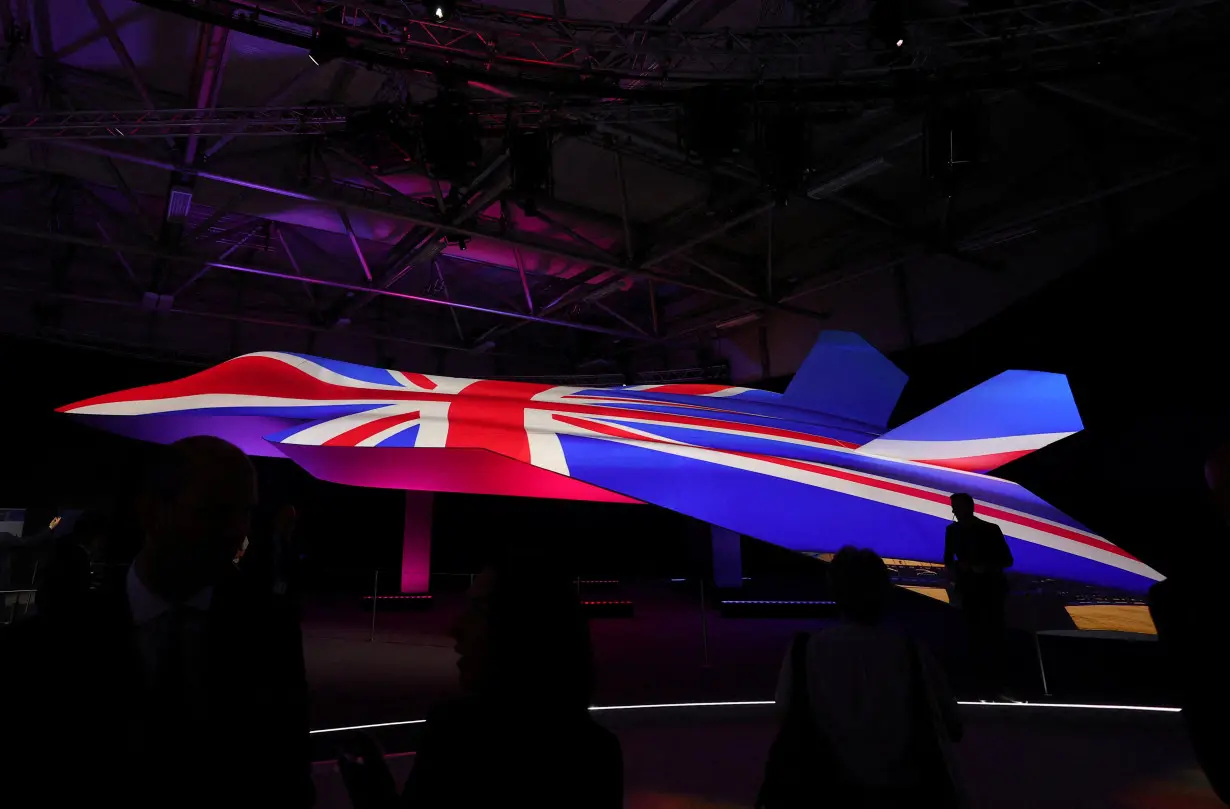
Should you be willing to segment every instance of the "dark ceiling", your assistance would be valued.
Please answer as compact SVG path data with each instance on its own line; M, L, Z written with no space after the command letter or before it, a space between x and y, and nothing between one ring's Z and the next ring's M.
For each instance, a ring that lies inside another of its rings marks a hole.
M465 375L593 375L612 380L668 372L684 378L721 370L741 382L792 372L821 328L854 328L888 352L957 336L1220 184L1224 176L1226 4L1208 1L929 5L900 20L883 18L885 3L757 3L738 1L525 0L518 5L452 3L443 21L428 7L390 2L301 4L287 0L86 0L19 0L6 28L0 83L0 327L10 334L204 363L251 350L287 349L424 371Z

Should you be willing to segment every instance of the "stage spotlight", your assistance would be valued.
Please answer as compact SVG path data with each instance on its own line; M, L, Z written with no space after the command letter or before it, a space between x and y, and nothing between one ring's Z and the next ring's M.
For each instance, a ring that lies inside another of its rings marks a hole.
M472 176L482 156L481 129L478 119L472 115L464 98L443 93L422 108L420 137L422 160L434 177L452 182L463 182Z
M453 0L436 0L432 2L429 1L428 5L432 10L432 14L435 19L440 22L445 22L451 19L455 11L455 4Z
M707 165L712 165L737 153L743 143L746 125L745 106L740 99L724 88L708 86L691 91L685 100L679 122L678 136L681 145L687 153Z
M868 22L870 33L886 47L890 49L899 49L904 48L907 37L907 31L905 25L905 8L903 0L873 0L873 4L869 15Z
M780 105L774 109L767 110L759 122L758 143L759 149L758 160L763 178L779 204L785 204L792 193L798 189L811 171L811 130L810 123L802 109L789 105Z
M323 27L318 29L313 36L313 42L308 54L311 61L319 67L345 54L347 46L345 38L340 32L332 28Z

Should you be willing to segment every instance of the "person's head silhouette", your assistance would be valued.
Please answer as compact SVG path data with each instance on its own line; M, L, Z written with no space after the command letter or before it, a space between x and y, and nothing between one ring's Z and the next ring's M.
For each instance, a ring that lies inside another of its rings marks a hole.
M137 572L145 585L169 600L183 599L216 582L225 572L250 531L251 515L256 502L256 477L254 468L241 450L221 439L200 435L173 443L152 470L141 497L140 514L144 543L136 561Z
M883 615L890 586L888 571L882 559L874 551L847 546L841 549L834 557L829 567L829 580L832 596L842 617L852 622L871 625L878 623Z
M950 501L953 514L957 522L964 522L974 518L975 507L973 497L966 493L956 493L951 495Z
M468 693L509 705L520 704L547 711L584 711L591 701L593 682L592 649L589 628L569 579L553 572L546 560L514 556L486 567L475 579L469 593L469 607L453 628L461 684Z

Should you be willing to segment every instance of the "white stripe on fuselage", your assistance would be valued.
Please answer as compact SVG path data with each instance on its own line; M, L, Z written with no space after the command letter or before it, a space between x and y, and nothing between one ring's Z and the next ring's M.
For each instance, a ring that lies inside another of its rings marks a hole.
M1051 433L1004 436L987 438L944 441L908 440L885 438L877 438L860 447L859 452L883 457L922 460L939 460L975 457L1036 450L1074 434L1073 432L1057 432Z

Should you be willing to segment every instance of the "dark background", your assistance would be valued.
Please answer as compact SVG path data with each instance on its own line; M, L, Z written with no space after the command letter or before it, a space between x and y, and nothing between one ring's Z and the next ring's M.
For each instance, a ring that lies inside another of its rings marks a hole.
M898 424L1009 367L1068 373L1086 431L1004 467L998 474L1016 480L1164 572L1219 564L1226 550L1202 486L1202 464L1208 450L1230 437L1223 370L1230 342L1221 194L1196 202L1151 232L1124 239L1118 249L957 339L910 350L892 357L912 377L892 419ZM138 443L81 427L54 413L54 407L104 392L185 376L195 367L28 340L0 338L4 369L0 502L29 509L31 521L60 508L95 508L124 502L150 449ZM704 527L654 507L444 495L437 497L433 569L473 571L489 543L524 533L560 548L581 573L683 575L694 563L693 545ZM265 504L292 502L300 509L303 543L313 568L365 570L398 565L401 505L399 492L355 489L316 481L290 463L258 459ZM770 379L764 387L782 390L789 378Z

